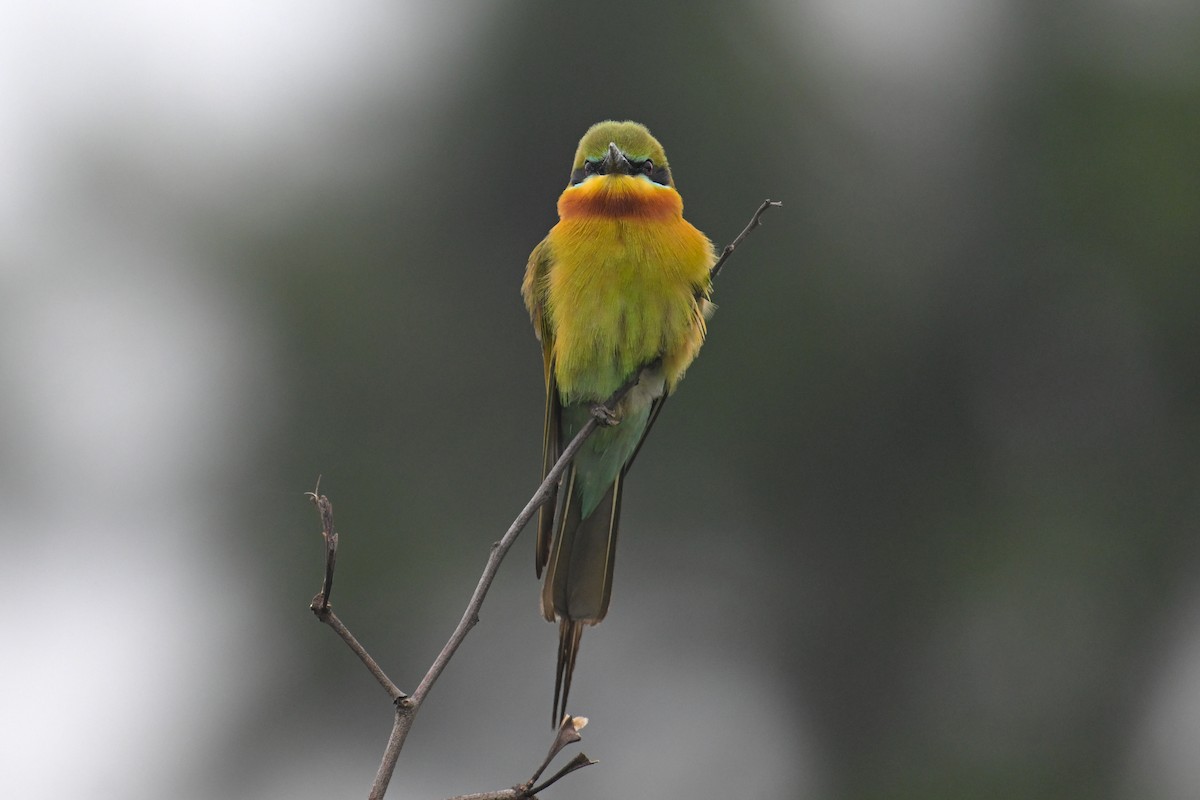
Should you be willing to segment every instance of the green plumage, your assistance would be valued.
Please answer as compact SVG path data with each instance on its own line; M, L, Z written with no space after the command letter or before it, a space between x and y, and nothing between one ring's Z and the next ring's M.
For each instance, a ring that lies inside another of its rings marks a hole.
M578 475L576 490L579 494L582 517L589 517L612 486L618 475L624 468L643 437L650 414L650 407L645 405L627 413L615 427L602 428L595 432L576 456L574 466ZM591 416L590 406L575 405L563 408L562 423L565 442L571 440Z

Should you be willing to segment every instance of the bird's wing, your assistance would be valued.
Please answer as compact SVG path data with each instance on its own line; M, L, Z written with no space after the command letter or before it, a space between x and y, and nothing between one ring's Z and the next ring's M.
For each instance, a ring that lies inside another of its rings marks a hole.
M531 252L522 287L522 293L543 351L545 390L545 404L542 475L544 479L561 454L561 405L554 372L554 347L553 330L545 310L545 296L551 257L548 240L544 240ZM539 579L549 558L557 496L557 485L551 489L548 500L539 510L535 556L535 570Z
M716 308L709 298L711 294L711 278L708 278L694 287L695 313L696 324L703 330L707 319L711 317ZM669 394L666 392L652 401L647 423L636 446L624 466L621 474L625 475L629 472L648 435L667 400Z
M635 448L622 469L621 473L622 477L628 473L632 466L659 414L669 395L664 394L652 401L647 423Z

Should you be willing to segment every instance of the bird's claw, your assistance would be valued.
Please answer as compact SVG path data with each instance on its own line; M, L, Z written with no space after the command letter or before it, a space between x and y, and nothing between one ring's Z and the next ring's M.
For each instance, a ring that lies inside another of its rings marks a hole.
M611 427L616 425L621 421L615 412L603 404L597 404L592 406L591 413L601 426Z

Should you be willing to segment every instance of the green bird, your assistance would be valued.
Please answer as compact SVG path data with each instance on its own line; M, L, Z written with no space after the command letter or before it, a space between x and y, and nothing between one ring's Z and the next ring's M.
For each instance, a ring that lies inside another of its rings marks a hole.
M601 622L610 604L620 508L625 476L649 429L701 347L712 307L710 270L716 259L711 241L682 217L682 204L663 148L644 126L634 122L605 121L590 127L578 145L567 186L556 204L560 220L530 255L521 291L543 350L546 400L542 475L547 473L568 443L587 422L593 410L636 376L638 381L613 410L620 424L598 429L581 449L539 516L535 561L538 577L545 573L541 599L545 619L560 622L553 723L559 724L566 709L583 627Z

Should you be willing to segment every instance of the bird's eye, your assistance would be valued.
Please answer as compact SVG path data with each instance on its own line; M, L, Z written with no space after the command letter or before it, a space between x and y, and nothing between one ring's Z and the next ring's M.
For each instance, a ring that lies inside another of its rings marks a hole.
M643 172L647 175L652 175L654 171L655 166L652 160L647 159L641 164Z
M596 163L586 159L583 168L584 174L587 175L595 174L598 165Z

